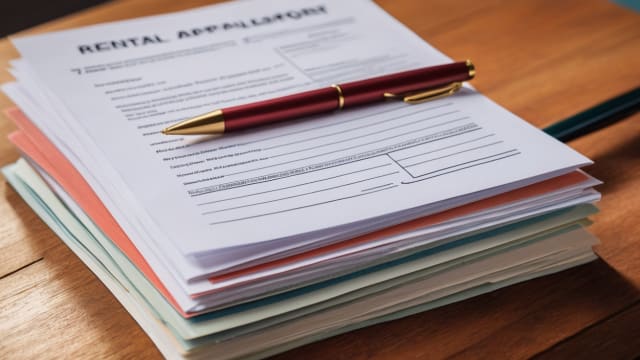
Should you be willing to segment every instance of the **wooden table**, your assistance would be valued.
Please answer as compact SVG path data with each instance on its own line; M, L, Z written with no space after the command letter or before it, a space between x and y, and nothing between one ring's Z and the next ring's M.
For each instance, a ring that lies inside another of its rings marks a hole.
M607 129L572 142L571 146L596 161L588 172L603 180L601 210L590 230L602 240L597 250L601 260L561 273L528 282L414 316L345 334L279 355L281 359L360 358L519 358L535 356L542 358L590 357L601 358L628 358L640 356L640 114ZM428 41L455 59L472 58L480 70L474 83L478 90L540 128L640 84L640 15L603 0L575 1L443 1L379 0L380 5ZM101 357L158 358L160 354L134 321L90 271L59 240L5 182L0 184L0 358ZM207 1L139 0L113 2L27 31L33 33L179 10L203 4ZM0 166L18 159L18 154L7 140L0 141ZM18 55L6 39L0 41L0 67ZM0 115L0 140L15 128ZM8 99L0 94L0 108L12 106ZM1 72L0 83L10 80L9 74Z

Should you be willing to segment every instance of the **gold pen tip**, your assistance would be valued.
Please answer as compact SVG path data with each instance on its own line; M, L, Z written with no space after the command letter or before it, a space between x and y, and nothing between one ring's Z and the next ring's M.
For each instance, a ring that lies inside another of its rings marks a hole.
M161 132L166 135L193 135L216 134L221 134L225 132L225 124L222 110L216 110L211 112L185 120L165 128Z

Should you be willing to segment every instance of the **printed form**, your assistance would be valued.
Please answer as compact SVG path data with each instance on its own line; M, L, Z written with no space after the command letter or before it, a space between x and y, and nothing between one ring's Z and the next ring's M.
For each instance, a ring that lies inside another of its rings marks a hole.
M479 198L588 165L588 160L467 87L452 97L417 105L392 102L318 116L227 135L191 137L161 135L160 130L183 119L212 110L374 76L452 61L369 1L307 0L283 0L274 4L257 1L235 2L189 11L24 38L13 39L24 60L15 66L23 80L36 79L47 86L44 96L58 111L48 119L33 119L71 159L75 159L109 195L115 218L137 218L139 233L145 233L162 249L178 248L183 254L193 255L269 241L273 244L301 240L289 248L342 231L350 226L374 230L387 219L406 220L451 206L448 200L480 193Z

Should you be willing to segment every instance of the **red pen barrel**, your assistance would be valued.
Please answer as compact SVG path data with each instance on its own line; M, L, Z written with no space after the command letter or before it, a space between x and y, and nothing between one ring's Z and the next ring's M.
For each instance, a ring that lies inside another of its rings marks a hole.
M390 93L398 95L442 86L455 82L461 82L473 78L474 72L473 65L468 61L413 70L342 84L332 87L309 91L282 97L222 109L222 116L224 120L224 131L228 132L250 128L275 122L300 118L311 115L333 111L340 108L344 108L378 102L385 100L384 93Z
M437 87L456 82L460 82L469 80L473 77L474 69L470 62L463 61L454 63L407 71L348 83L340 85L344 98L344 107L356 106L384 100L384 93L401 94Z
M223 115L225 123L225 131L235 131L284 120L288 120L320 113L332 111L338 109L339 100L336 88L329 87L300 93L282 97L239 106L230 107L223 109Z

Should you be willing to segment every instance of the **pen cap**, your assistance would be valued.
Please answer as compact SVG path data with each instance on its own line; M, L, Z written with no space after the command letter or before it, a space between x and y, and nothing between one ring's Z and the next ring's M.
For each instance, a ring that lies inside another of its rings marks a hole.
M404 94L437 87L455 82L460 82L472 79L475 74L475 70L472 63L469 60L450 64L441 65L407 71L348 83L340 85L344 98L344 107L360 105L383 100L384 98L384 93Z

